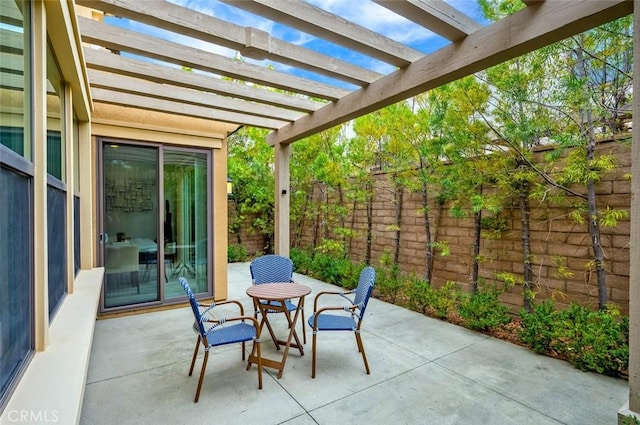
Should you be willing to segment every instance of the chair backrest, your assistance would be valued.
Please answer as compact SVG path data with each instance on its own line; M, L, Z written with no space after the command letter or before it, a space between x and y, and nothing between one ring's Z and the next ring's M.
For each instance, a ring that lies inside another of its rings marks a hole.
M353 303L359 306L359 311L357 315L360 320L363 318L367 305L375 284L375 270L373 267L367 266L361 272Z
M250 269L252 280L254 284L259 284L279 282L291 282L293 275L293 264L292 260L286 257L278 255L264 255L253 260L250 265Z
M191 289L185 277L179 277L179 282L185 291L189 299L195 319L194 328L195 329L197 325L197 331L200 333L201 337L206 338L206 332L204 328L204 324L202 322L202 316L200 312L199 306Z

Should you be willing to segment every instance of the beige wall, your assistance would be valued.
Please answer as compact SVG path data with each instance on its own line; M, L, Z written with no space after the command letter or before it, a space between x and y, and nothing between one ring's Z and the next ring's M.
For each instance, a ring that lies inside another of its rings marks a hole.
M213 180L210 185L213 189L213 204L212 215L209 219L213 226L214 238L213 254L215 263L212 268L214 283L214 295L216 300L227 299L227 201L226 186L227 164L227 146L226 135L238 127L234 125L152 111L95 103L92 118L92 136L112 137L130 140L151 142L210 149L212 153ZM95 182L97 178L97 172L90 178Z

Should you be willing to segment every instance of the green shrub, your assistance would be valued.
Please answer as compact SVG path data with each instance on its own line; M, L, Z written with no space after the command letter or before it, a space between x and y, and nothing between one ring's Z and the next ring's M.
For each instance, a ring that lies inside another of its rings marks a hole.
M615 307L611 306L604 310L598 311L591 311L585 308L574 304L569 311L570 317L574 321L565 321L570 327L565 334L566 346L566 355L569 361L579 369L585 371L595 371L602 374L617 376L622 371L627 369L629 357L628 336L628 317L621 318L619 311Z
M380 295L388 300L392 303L395 303L399 292L404 285L404 280L400 275L398 268L396 267L389 268L389 267L380 266L376 271L376 286Z
M640 418L636 417L638 416L632 415L634 416L629 416L623 419L623 425L640 425Z
M247 261L248 257L247 251L245 247L241 245L228 245L228 262L230 263Z
M409 282L406 289L409 305L414 309L418 309L424 313L429 314L441 319L446 319L450 313L456 312L463 294L459 287L455 282L449 281L441 288L437 289L424 280L413 278Z
M457 310L463 294L458 284L452 281L447 281L447 283L434 292L434 296L431 302L431 306L436 317L444 319L448 317L449 313L458 311Z
M427 280L414 277L408 279L405 291L407 295L409 307L424 314L426 313L435 296L435 288L433 288Z
M295 248L291 248L290 253L290 258L294 265L294 271L298 273L304 274L308 274L310 270L311 266L312 259L310 253L301 249Z
M485 288L474 294L469 294L463 297L460 304L458 312L463 319L466 327L475 330L487 331L493 328L510 322L511 318L509 314L509 309L499 300L500 291L495 288Z
M556 330L558 319L554 301L551 299L547 299L538 304L534 304L530 313L522 310L520 314L522 321L522 328L519 333L519 335L523 342L539 354L547 354L552 352L552 345L557 337L557 330Z
M546 300L533 307L533 311L528 314L522 311L523 328L521 332L522 341L539 353L558 356L566 359L577 368L584 371L594 371L599 373L617 376L627 370L629 353L628 340L628 317L622 317L617 309L612 306L602 311L594 311L574 303L566 310L560 311L554 310L554 304L552 300Z
M342 258L335 258L328 254L316 253L311 264L311 269L315 277L328 283L343 286L349 289L349 287L352 283L351 270L353 268L352 264L349 260Z

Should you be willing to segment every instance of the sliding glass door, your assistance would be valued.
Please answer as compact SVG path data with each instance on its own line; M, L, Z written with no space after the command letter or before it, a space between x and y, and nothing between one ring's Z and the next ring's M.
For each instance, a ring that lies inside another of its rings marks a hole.
M104 201L103 224L104 230L102 234L105 272L104 291L104 307L109 308L155 301L160 301L160 289L156 274L158 250L158 176L159 148L136 146L117 143L104 143L103 148L103 195Z
M102 144L103 200L101 244L105 268L104 297L103 309L121 308L148 303L162 303L166 300L183 296L183 291L178 282L180 276L187 277L194 292L207 293L210 289L208 268L210 232L207 219L210 210L208 193L209 155L208 151L172 148L159 145L139 145L105 140Z
M175 284L167 286L166 298L184 296L183 290L177 282L178 277L183 276L187 278L193 291L198 293L207 291L208 285L209 243L207 223L208 202L207 191L208 162L207 154L194 151L181 151L165 148L163 163L165 214L164 234L165 248L164 260L167 265L169 281L176 280Z

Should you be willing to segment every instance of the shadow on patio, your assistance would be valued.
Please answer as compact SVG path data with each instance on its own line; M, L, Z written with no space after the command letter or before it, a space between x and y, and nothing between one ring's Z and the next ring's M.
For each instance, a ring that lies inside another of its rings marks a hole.
M256 368L246 371L240 355L240 344L215 349L210 357L199 403L193 403L200 362L191 378L187 376L195 338L191 328L193 317L188 307L166 311L102 320L96 323L81 420L84 425L115 424L293 424L297 425L349 423L390 424L580 424L616 424L618 410L628 399L627 381L579 371L567 363L535 354L524 349L372 298L363 325L363 338L372 375L366 375L352 333L319 333L317 377L311 380L311 333L308 328L304 357L291 348L282 379L276 379L274 370L265 368L263 390L257 390ZM242 300L247 314L251 312L251 302L245 291L251 281L248 263L229 264L229 297ZM313 296L320 290L335 287L296 273L293 278L313 288L306 300L305 317L313 310ZM265 329L263 336L263 356L273 357L274 348ZM275 316L275 324L284 326L284 318Z

